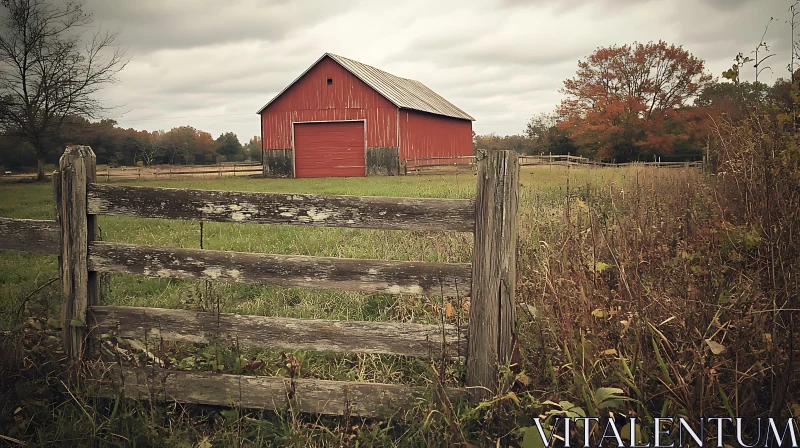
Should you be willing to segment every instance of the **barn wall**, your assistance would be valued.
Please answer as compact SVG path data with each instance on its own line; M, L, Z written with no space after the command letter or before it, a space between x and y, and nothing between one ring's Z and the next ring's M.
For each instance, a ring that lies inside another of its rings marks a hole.
M313 67L299 80L271 104L261 114L263 134L263 149L268 150L281 150L292 147L292 122L316 121L355 120L367 119L366 140L367 147L374 148L397 147L397 108L387 100L330 58L325 58ZM332 85L327 84L327 78L332 78Z
M472 155L472 121L436 115L410 110L401 110L399 128L400 136L399 155L400 159L458 156L467 156Z

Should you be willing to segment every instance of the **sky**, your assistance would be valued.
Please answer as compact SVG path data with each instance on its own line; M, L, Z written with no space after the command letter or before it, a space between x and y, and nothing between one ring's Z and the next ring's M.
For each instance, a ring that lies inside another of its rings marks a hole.
M599 47L661 40L681 46L706 62L707 71L716 77L731 65L738 51L750 56L769 23L765 40L774 56L768 59L772 69L763 71L758 80L769 83L788 74L790 29L788 24L790 0L454 0L352 1L322 0L83 0L96 25L119 33L117 42L127 49L128 64L114 84L106 87L98 98L113 108L108 115L124 128L155 130L187 125L210 132L214 137L231 130L244 143L261 132L257 111L327 51L348 57L402 77L417 79L477 119L472 128L479 134L520 135L533 114L553 111L563 96L559 92L564 80L573 76L579 62ZM753 68L744 69L742 80L753 80Z

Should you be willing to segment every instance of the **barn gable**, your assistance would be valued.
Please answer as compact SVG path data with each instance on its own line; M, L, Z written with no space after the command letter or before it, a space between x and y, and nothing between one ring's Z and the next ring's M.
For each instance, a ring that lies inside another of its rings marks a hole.
M265 110L326 57L332 59L400 109L408 109L456 118L474 121L474 118L436 93L419 81L399 77L366 64L354 60L330 53L326 53L313 64L289 85L258 111L259 115Z
M260 110L264 169L265 174L279 174L300 177L361 176L368 174L398 174L403 158L460 156L472 154L472 117L417 81L400 78L367 65L339 56L326 53Z

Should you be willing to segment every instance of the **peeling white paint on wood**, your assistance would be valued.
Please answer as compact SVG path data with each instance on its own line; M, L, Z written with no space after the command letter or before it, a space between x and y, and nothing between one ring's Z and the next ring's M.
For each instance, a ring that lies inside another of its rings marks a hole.
M439 263L318 257L294 255L277 255L149 246L104 242L91 242L89 246L88 264L90 270L101 272L123 272L153 276L214 281L232 283L269 284L291 287L303 287L344 290L369 293L412 294L455 297L459 295L468 296L472 265L464 263Z
M90 184L88 191L88 214L95 214L173 219L186 219L219 222L227 222L385 229L406 230L448 230L464 232L472 232L474 228L474 201L466 199L437 199L339 196L257 193L122 186L103 184ZM153 207L153 203L161 203L163 207Z

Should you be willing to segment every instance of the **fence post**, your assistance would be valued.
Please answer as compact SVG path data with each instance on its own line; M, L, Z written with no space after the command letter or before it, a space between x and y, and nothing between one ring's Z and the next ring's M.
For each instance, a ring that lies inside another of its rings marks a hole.
M56 195L60 195L59 213L58 213L61 237L60 260L60 272L63 298L62 309L63 341L67 357L71 361L78 361L82 359L84 350L83 344L87 333L86 320L88 306L97 304L99 299L96 272L88 272L88 243L94 239L97 232L96 216L87 214L87 185L95 181L96 175L96 157L89 146L71 146L66 149L59 162L60 188L56 188Z
M472 270L472 295L469 314L469 342L467 364L467 387L472 387L472 396L477 399L485 398L496 392L499 380L498 374L499 366L507 364L511 361L515 340L515 315L516 245L517 235L516 222L519 182L519 162L515 151L491 151L479 160L476 205L476 216Z

